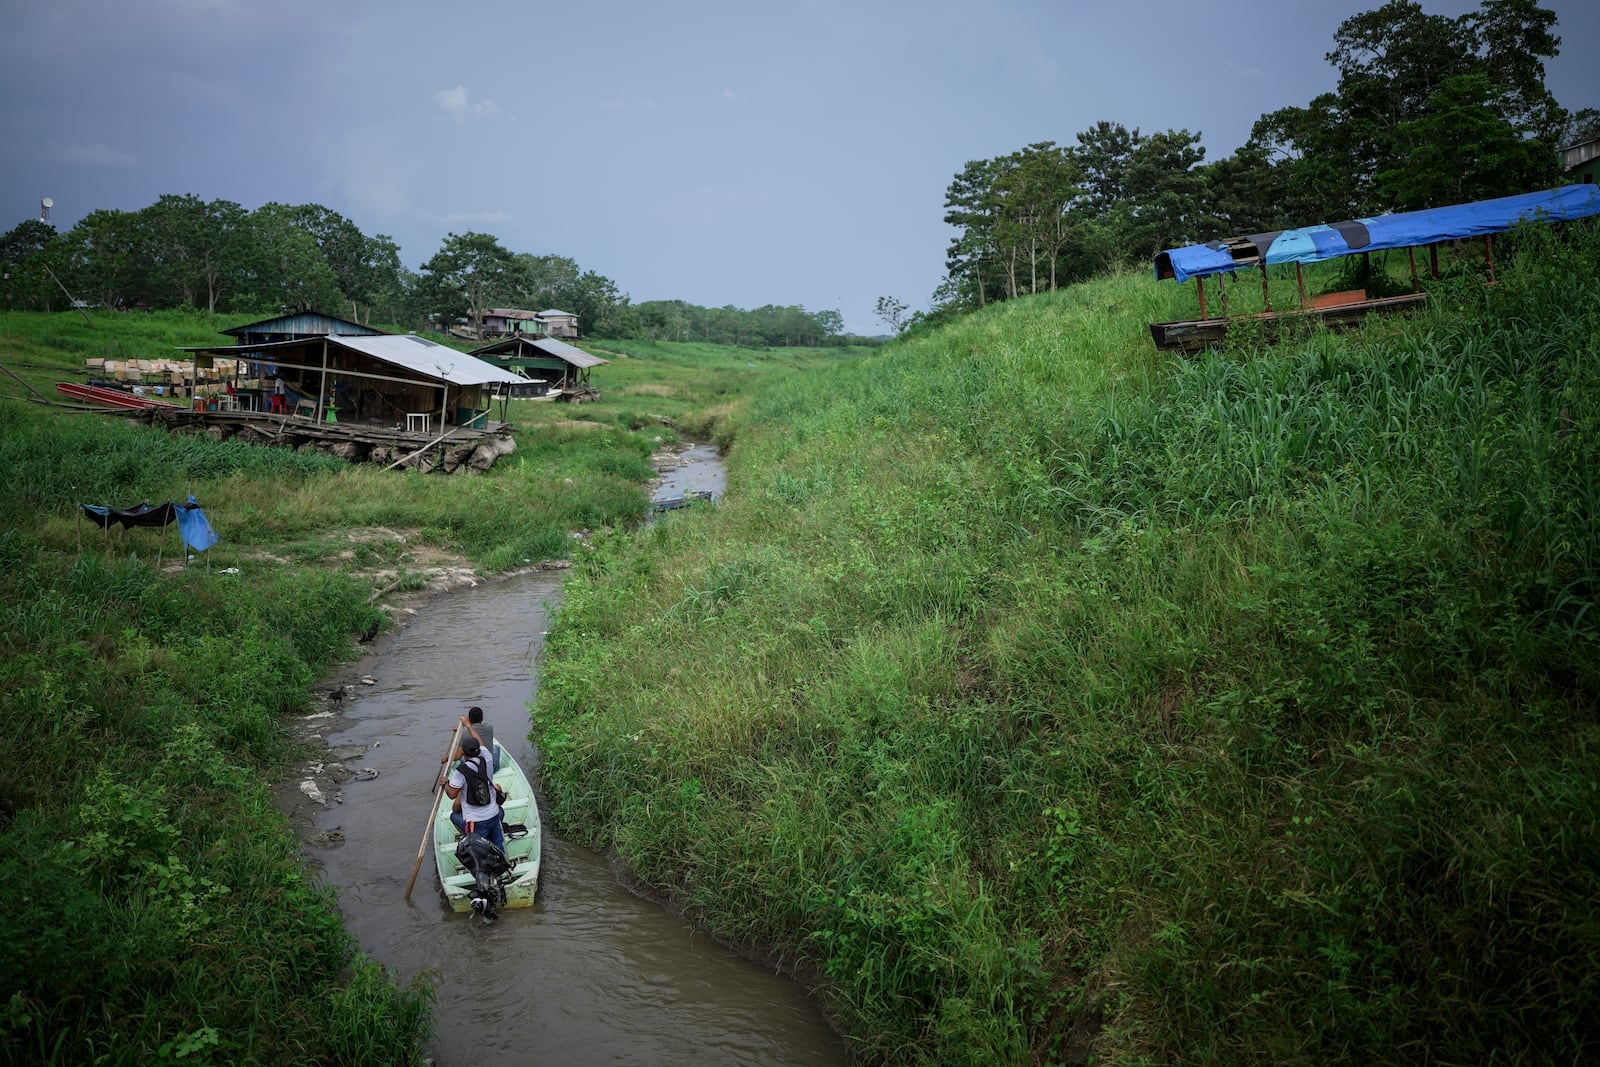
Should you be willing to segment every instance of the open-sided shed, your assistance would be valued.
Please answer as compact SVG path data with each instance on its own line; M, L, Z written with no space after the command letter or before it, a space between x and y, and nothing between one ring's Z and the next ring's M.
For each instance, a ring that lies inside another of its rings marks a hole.
M589 379L591 368L609 362L557 339L546 337L531 337L519 335L474 349L471 354L507 371L520 373L523 381L542 384L550 394L575 398L594 393Z
M238 379L229 383L233 394L248 409L265 410L277 379L282 379L292 412L320 421L364 422L426 433L452 426L486 427L493 388L522 381L514 373L417 335L374 334L370 335L321 335L266 344L188 347L200 368L217 359L237 361Z

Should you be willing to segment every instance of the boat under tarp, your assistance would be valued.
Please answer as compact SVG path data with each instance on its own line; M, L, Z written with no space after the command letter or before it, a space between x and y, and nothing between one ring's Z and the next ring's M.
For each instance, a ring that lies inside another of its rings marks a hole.
M1157 280L1195 281L1199 300L1199 318L1150 324L1151 334L1157 349L1193 352L1224 341L1231 324L1247 321L1263 322L1267 337L1280 335L1284 322L1320 323L1335 329L1358 325L1367 315L1406 312L1426 302L1417 273L1414 249L1427 245L1435 256L1438 244L1482 237L1490 282L1494 277L1491 237L1525 223L1565 222L1600 216L1600 185L1583 184L1483 201L1242 236L1162 251L1154 259ZM1411 250L1412 294L1369 298L1364 289L1307 296L1301 266L1354 254L1396 249ZM1245 267L1260 267L1264 311L1229 317L1223 278ZM1272 308L1265 271L1269 265L1294 263L1299 291L1299 306L1278 312ZM1205 279L1217 275L1224 315L1212 318L1207 311ZM1436 258L1431 258L1432 274L1438 275Z
M1157 280L1173 279L1181 283L1193 278L1232 272L1244 267L1317 262L1358 253L1408 248L1503 233L1524 222L1562 222L1600 215L1600 186L1584 184L1469 203L1247 235L1163 251L1154 258Z

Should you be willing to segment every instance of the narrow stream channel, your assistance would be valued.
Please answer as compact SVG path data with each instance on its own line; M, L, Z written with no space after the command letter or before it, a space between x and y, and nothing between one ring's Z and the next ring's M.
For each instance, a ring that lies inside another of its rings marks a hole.
M317 811L313 820L325 844L310 848L325 883L337 889L346 924L367 954L408 978L431 975L437 992L433 1057L441 1067L511 1065L842 1065L849 1062L845 1047L800 985L731 954L678 918L622 889L603 858L544 829L541 888L533 908L505 911L494 926L448 910L430 856L425 854L409 904L403 899L430 808L430 786L457 716L475 703L527 768L537 766L537 752L525 739L542 638L561 590L559 578L531 575L432 599L411 624L377 643L375 654L355 666L352 676L369 675L376 684L355 687L329 745L366 754L347 764L359 777L342 785L342 800ZM658 499L709 488L721 496L721 470L709 445L684 452L656 491Z

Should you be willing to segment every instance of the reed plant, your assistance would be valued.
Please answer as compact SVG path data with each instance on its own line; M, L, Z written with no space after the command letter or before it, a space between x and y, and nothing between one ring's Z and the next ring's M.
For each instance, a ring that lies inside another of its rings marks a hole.
M861 359L775 380L727 417L731 489L718 507L668 514L643 533L600 536L581 552L544 654L534 714L544 788L558 831L619 852L643 880L729 939L814 979L864 1061L890 1063L1553 1063L1595 1056L1596 857L1597 561L1600 233L1576 226L1520 234L1501 251L1497 286L1455 265L1418 314L1264 345L1245 334L1220 351L1178 360L1151 349L1145 324L1183 316L1193 295L1131 274L1001 305Z

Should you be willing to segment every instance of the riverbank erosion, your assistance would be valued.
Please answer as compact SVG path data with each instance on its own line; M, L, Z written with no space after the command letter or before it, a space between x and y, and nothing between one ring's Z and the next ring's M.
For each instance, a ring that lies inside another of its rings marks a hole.
M1600 334L1600 235L1579 226L1559 242L1524 234L1493 288L1471 277L1439 281L1415 318L1176 360L1150 351L1145 324L1176 316L1167 294L1130 275L1004 304L830 373L780 382L730 418L730 494L718 507L674 513L637 534L598 537L579 554L543 658L533 720L551 822L564 834L625 856L642 882L732 941L816 968L852 1046L866 1062L933 1064L1220 1062L1573 1062L1600 1052L1594 1020L1597 790L1593 770L1600 688L1594 575L1600 572L1600 380L1589 339Z

